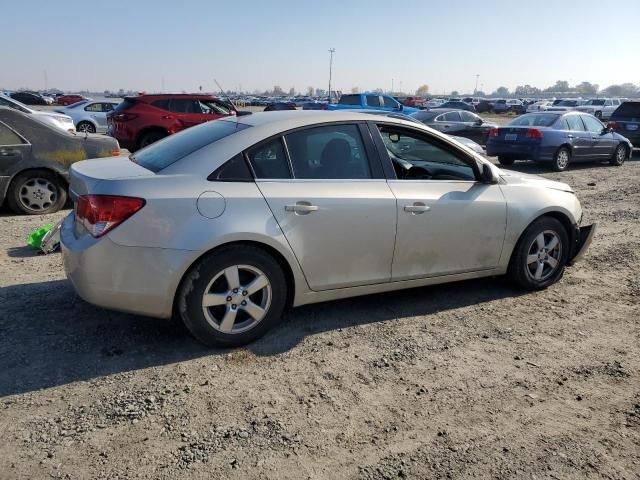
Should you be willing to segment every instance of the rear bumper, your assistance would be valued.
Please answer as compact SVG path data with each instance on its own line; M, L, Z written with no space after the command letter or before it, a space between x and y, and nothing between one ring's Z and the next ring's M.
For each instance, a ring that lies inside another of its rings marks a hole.
M575 237L572 254L567 263L568 265L572 265L581 259L591 243L597 228L597 224L578 227L576 225Z
M546 147L539 144L522 144L502 142L492 142L490 138L486 144L486 152L488 156L501 156L521 160L546 161L552 161L555 150L554 148Z
M174 296L183 272L193 258L195 252L179 250L155 248L129 247L116 244L107 236L97 239L87 235L76 238L74 231L74 214L72 213L64 220L60 233L60 242L63 262L66 274L79 296L89 303L110 309L160 318L170 318L172 314Z

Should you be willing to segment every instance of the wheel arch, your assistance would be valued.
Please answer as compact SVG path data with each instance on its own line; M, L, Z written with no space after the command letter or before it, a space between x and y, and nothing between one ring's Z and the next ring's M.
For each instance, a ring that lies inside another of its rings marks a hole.
M550 211L541 212L530 220L520 232L509 256L509 265L510 265L513 257L516 252L525 233L532 224L543 217L548 217L556 219L562 224L566 231L569 241L569 255L571 255L573 247L575 243L577 234L576 229L576 224L574 224L568 214L558 210L548 210Z
M283 271L287 285L286 309L290 309L293 305L296 291L295 288L296 285L294 272L289 262L286 258L279 250L272 246L262 242L253 240L238 240L220 244L204 252L195 259L183 273L178 283L173 296L172 312L176 315L178 306L179 294L185 280L199 262L204 258L226 247L242 245L249 246L260 249L275 259Z
M139 148L139 144L142 138L147 134L153 132L158 132L162 133L167 136L171 134L169 132L166 128L156 125L151 125L153 126L148 126L139 131L137 135L135 141L136 148Z

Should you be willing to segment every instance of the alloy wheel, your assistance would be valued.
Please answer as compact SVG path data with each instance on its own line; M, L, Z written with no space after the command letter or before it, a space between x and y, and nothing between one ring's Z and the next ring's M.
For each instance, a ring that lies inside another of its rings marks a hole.
M616 153L616 158L619 163L623 163L625 161L626 157L626 151L625 147L621 145L617 148Z
M534 280L538 282L544 281L551 277L557 270L560 265L560 261L562 257L562 243L558 234L552 230L546 230L537 235L529 247L525 267L528 275Z
M58 191L56 186L49 180L41 178L32 178L25 181L19 190L19 198L24 207L33 211L40 211L45 210L55 204L58 198Z
M206 320L214 329L227 334L236 334L244 332L253 328L264 319L270 307L272 296L271 284L267 276L260 269L247 265L235 265L224 269L214 276L205 289L202 299L202 308Z
M564 169L568 166L569 160L569 154L567 150L563 148L559 153L558 151L557 160L557 164L558 168L563 169Z

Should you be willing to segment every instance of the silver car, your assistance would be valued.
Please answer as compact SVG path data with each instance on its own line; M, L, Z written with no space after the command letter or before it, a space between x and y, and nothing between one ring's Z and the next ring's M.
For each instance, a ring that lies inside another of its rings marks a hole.
M118 102L104 100L104 101L92 101L82 101L65 108L54 110L57 112L63 113L71 117L75 123L77 131L91 133L105 133L107 130L107 113L111 112L118 104Z
M399 119L350 112L280 111L212 121L177 133L128 157L78 162L71 167L70 190L76 206L61 227L61 245L66 273L79 295L89 302L104 307L161 318L179 316L196 338L207 344L235 346L252 341L274 326L288 307L366 294L504 274L526 289L542 289L561 279L566 266L580 258L594 233L594 226L580 226L582 210L573 190L566 184L500 169L481 156L427 127Z
M70 116L64 114L47 111L42 111L33 109L22 103L12 98L2 94L0 94L0 107L7 107L30 115L42 122L48 124L65 131L74 132L75 128L74 122Z

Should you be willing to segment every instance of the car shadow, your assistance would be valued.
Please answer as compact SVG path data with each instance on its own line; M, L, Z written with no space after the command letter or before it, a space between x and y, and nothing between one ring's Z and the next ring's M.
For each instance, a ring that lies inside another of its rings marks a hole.
M551 174L563 174L564 172L555 172L551 167L550 163L542 162L538 162L522 160L523 161L515 161L512 165L506 166L500 165L499 162L494 162L497 166L506 170L517 171L524 173L535 174L537 175L546 173ZM581 162L570 164L566 172L576 171L593 169L608 168L621 168L612 166L607 162Z
M22 246L20 247L11 247L7 249L7 255L12 258L22 258L38 256L42 253L34 249L29 246Z
M110 311L93 306L79 299L67 281L58 281L24 284L0 288L0 304L4 305L0 313L0 397L28 392L135 370L185 361L201 357L229 353L229 349L206 348L193 339L179 322L160 320ZM483 279L452 284L399 291L300 307L288 313L282 323L261 339L246 347L259 356L272 356L291 350L306 337L341 328L434 313L523 294L499 279Z

